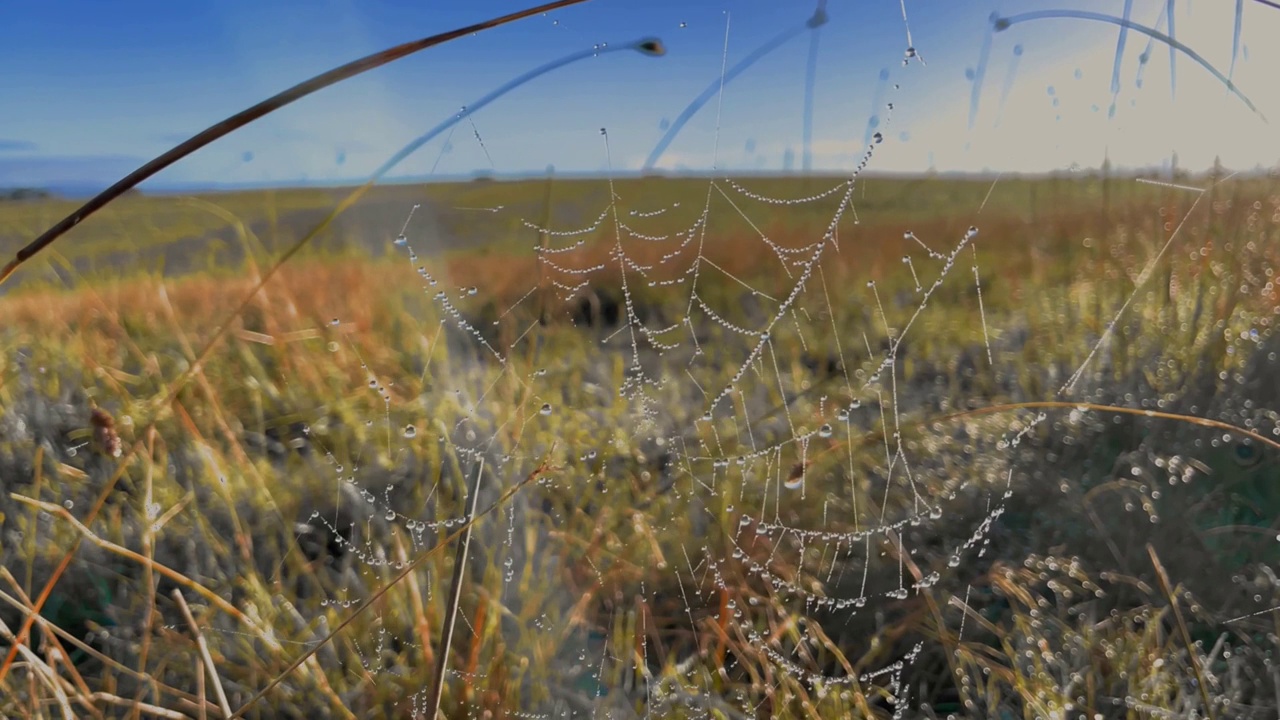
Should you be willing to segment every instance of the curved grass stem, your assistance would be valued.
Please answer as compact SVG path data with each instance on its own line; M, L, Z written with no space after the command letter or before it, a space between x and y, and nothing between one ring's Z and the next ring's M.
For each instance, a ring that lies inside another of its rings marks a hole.
M538 14L582 3L589 0L554 0L554 1L447 32L401 44L356 60L310 78L217 123L149 161L85 203L20 250L0 271L0 285L24 263L88 217L152 176L207 145L267 115L313 93L425 49Z

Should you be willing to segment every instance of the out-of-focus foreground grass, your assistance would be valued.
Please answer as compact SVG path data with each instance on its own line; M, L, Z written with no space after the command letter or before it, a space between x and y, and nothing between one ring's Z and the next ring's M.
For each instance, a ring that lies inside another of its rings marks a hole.
M443 700L448 717L556 717L568 714L752 717L890 716L897 697L924 714L982 717L1275 716L1280 494L1274 451L1257 438L1168 416L1207 418L1275 438L1280 400L1274 331L1280 187L1270 179L1195 179L1204 195L1125 179L1072 176L1048 179L864 178L798 301L745 374L736 374L756 342L733 327L759 328L800 276L786 253L821 240L842 193L791 206L751 197L809 197L839 179L619 180L617 216L633 228L624 296L607 185L589 180L382 187L267 284L198 363L199 354L281 251L333 206L336 190L126 198L69 235L0 297L0 649L5 653L64 554L75 554L0 687L0 713L218 717L217 692L173 591L188 602L233 710L307 652L315 654L247 712L260 717L414 715L435 672L457 533L474 491L491 512L476 521ZM10 251L68 209L55 202L0 204L0 248ZM618 394L635 382L628 331L642 335L644 373L665 379L636 399ZM318 651L318 641L424 553L430 556ZM707 395L732 384L731 413L704 420ZM946 255L973 225L979 232L949 266L923 249ZM985 408L1043 401L1072 402L1068 407ZM565 239L540 227L592 229Z

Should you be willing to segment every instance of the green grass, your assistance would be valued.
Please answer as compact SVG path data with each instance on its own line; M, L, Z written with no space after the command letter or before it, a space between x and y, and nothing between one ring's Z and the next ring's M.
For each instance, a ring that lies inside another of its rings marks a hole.
M658 336L682 347L640 358L665 384L628 398L629 332L585 319L577 302L548 293L532 248L543 240L520 219L561 229L590 225L607 205L603 182L570 180L380 187L260 292L198 365L196 358L276 255L337 202L329 190L236 193L201 198L132 197L110 207L21 271L0 307L0 478L4 477L2 619L14 632L61 557L80 542L43 615L102 655L61 643L76 665L54 663L70 702L111 715L138 701L197 714L197 645L170 594L177 588L191 605L233 709L282 676L249 716L408 715L433 680L456 537L481 455L486 461L474 538L444 690L445 715L547 713L821 717L892 714L893 674L869 674L907 657L901 679L919 713L976 717L1204 715L1195 668L1210 676L1216 717L1274 715L1273 612L1235 620L1277 605L1275 450L1237 434L1140 412L1205 418L1275 436L1274 276L1279 188L1268 179L1233 180L1211 190L1140 288L1136 282L1195 198L1188 193L1117 178L959 180L869 177L855 188L855 205L790 313L710 423L704 395L729 384L755 342L695 313L697 347L685 329ZM702 252L709 264L699 274L699 296L729 323L757 328L773 306L736 283L782 298L795 282L751 224L788 249L820 239L836 199L775 207L723 187L752 224L716 193ZM701 213L707 180L619 180L619 216L643 233L662 236L689 226ZM905 335L893 374L869 379L920 303L905 253L927 288L943 267L902 235L905 230L945 253L975 224L982 311L966 247ZM20 657L0 686L0 712L25 716L54 700L34 665ZM690 285L652 286L629 271L636 307L652 330L683 319ZM1134 295L1067 400L1140 411L1010 409L994 414L955 414L989 406L1053 400ZM67 208L53 204L0 204L0 235L12 250ZM574 268L607 261L615 240L611 220L554 261ZM802 197L840 180L742 178L741 185L765 196ZM115 459L95 439L88 412L96 405L112 414L126 453ZM441 288L505 362L498 361L432 299ZM639 264L654 262L682 240L624 242ZM620 298L620 275L612 268L590 276L603 307ZM418 262L390 243L417 202L408 234ZM1148 543L1170 575L1173 597L1156 582ZM693 259L689 254L649 279L674 279ZM1186 647L1170 603L1177 603L1196 655ZM354 613L352 623L321 648L315 644ZM899 440L908 465L886 469ZM802 488L780 487L803 467ZM417 264L441 281L426 286Z

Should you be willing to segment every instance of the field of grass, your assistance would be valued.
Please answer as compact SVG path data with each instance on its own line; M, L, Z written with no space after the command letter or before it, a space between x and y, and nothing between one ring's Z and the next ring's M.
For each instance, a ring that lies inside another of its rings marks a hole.
M544 180L378 187L255 292L279 255L320 221L346 191L310 190L126 198L93 217L19 272L0 296L0 646L0 715L219 718L226 706L249 717L410 717L422 713L442 672L444 717L888 717L905 707L906 717L1274 717L1279 710L1280 414L1275 268L1280 262L1280 180L1186 178L1203 193L1128 179L875 177L835 178ZM54 202L0 204L0 251L10 254L72 207Z

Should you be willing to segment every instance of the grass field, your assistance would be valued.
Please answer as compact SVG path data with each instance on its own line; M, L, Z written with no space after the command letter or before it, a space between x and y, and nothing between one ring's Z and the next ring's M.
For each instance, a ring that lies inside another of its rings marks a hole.
M442 667L445 717L890 717L898 707L920 717L1275 717L1278 699L1280 449L1280 374L1275 370L1280 183L1272 178L1182 178L1199 192L1119 177L1073 174L1047 178L669 178L380 186L255 291L276 260L335 206L344 189L128 197L104 210L21 270L0 298L0 651L16 655L0 669L0 714L218 718L226 705L251 717L408 717L422 712ZM9 255L73 206L47 201L0 204L0 250Z

